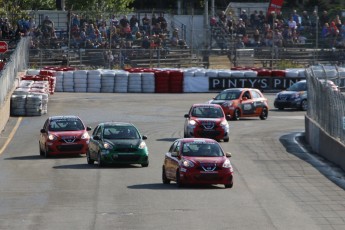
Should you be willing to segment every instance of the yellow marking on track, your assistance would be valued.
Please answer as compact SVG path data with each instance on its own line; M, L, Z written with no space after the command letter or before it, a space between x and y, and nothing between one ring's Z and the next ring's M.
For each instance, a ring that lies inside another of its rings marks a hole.
M19 118L16 123L16 124L11 132L8 137L5 143L1 149L0 150L0 155L1 155L8 145L12 139L22 120L22 117L19 117Z

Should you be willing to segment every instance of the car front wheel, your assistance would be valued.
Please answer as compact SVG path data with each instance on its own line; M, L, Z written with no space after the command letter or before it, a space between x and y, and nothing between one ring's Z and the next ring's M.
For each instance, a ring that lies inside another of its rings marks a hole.
M183 185L180 178L180 174L178 170L176 173L176 183L179 188L183 187Z
M93 159L92 160L89 152L88 150L86 154L87 158L87 163L90 164L94 164L94 160Z
M240 116L240 111L237 107L237 109L235 109L233 117L233 120L239 120Z
M268 111L266 107L264 108L263 108L261 113L260 116L261 121L262 120L266 120L268 116Z
M170 184L171 181L166 177L165 169L163 165L162 170L162 180L163 184Z
M97 159L98 165L99 167L103 167L104 165L103 161L102 163L101 155L99 152L98 155Z
M301 110L306 111L307 111L308 107L308 105L307 100L303 100L301 103Z

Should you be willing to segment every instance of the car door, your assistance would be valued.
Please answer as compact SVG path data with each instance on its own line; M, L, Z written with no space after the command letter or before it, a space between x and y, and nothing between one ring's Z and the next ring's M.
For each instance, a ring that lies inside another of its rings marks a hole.
M255 90L251 90L251 94L253 99L254 105L253 103L255 110L255 115L259 115L258 116L261 114L263 107L267 106L265 104L265 98L260 93Z
M166 153L164 163L166 175L169 179L173 179L174 181L176 178L176 171L179 166L179 159L180 157L178 153L178 156L172 156L172 153L180 152L179 151L180 142L179 141L175 141L171 146L169 150L170 151Z
M94 139L96 136L101 138L102 134L102 128L101 126L97 126L94 131L91 137L90 136L89 149L91 159L97 159L97 155L99 151L100 140L96 140Z
M242 115L247 116L253 115L255 112L255 108L253 99L251 95L250 90L244 90L241 95L241 105Z

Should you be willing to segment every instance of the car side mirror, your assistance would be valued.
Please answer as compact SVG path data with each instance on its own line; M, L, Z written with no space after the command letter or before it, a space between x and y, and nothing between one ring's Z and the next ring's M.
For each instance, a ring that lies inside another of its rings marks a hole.
M147 138L146 134L145 136L144 134L142 137L143 140L146 140Z
M185 118L189 118L189 114L185 114L184 116Z
M231 116L230 115L226 115L226 120L229 121L231 120Z
M227 155L225 156L229 158L232 157L232 154L229 152L224 153Z
M98 136L94 136L93 139L97 141L101 140L102 139Z
M91 131L93 129L91 127L87 127L86 129L87 131Z
M46 130L45 129L41 129L40 132L40 133L44 134L42 133L46 133Z
M174 157L178 157L178 152L171 152L171 156Z

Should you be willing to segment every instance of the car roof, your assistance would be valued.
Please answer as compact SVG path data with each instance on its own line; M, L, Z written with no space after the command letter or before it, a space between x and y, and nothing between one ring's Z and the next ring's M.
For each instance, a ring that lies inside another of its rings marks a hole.
M125 122L116 122L110 121L112 122L103 122L98 125L116 126L135 126L131 123Z
M256 90L260 91L258 89L254 88L228 88L230 89L225 89L221 92L230 91L239 91L252 90Z
M177 140L180 141L184 143L188 143L198 141L209 143L219 143L216 140L207 138L181 138Z
M81 119L77 116L73 115L60 115L58 116L52 116L48 118L51 120L61 120L76 119Z
M194 107L217 107L222 108L220 105L216 104L201 103L197 103L192 105Z

